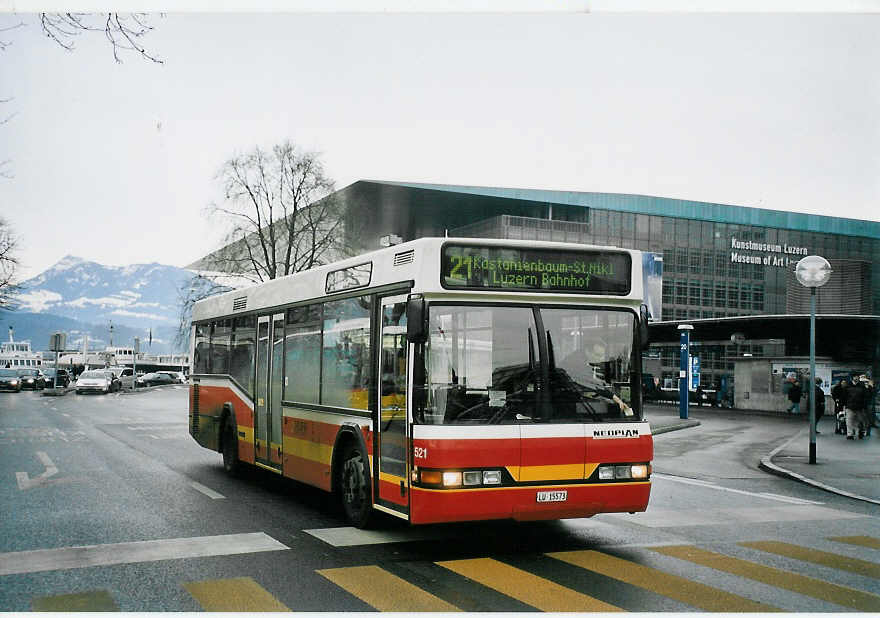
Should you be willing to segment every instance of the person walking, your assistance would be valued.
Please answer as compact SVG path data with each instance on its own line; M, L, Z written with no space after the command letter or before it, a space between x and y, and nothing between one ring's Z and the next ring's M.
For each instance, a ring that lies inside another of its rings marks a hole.
M873 424L873 412L871 409L871 404L873 400L873 384L864 374L859 377L859 386L863 389L865 396L865 401L861 413L860 428L859 432L860 436L870 437L871 433L871 428Z
M825 411L825 394L821 387L822 381L821 377L816 377L814 389L815 405L815 432L819 435L818 424Z
M847 387L845 403L847 430L846 440L855 440L856 433L861 440L864 436L863 419L863 412L866 402L867 389L862 384L860 379L856 378L851 386Z
M791 414L800 414L799 406L802 393L802 389L796 379L792 378L792 379L788 393L788 398L791 404L786 411Z

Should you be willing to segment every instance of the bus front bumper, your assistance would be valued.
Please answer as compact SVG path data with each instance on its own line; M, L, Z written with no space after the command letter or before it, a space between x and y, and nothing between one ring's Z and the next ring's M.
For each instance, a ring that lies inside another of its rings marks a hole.
M599 513L620 512L641 512L646 510L650 494L651 481L637 482L504 487L480 489L440 490L412 487L410 523L417 524L500 519L511 519L523 521L590 517ZM539 491L542 499L546 499L549 492L556 501L539 501ZM565 492L562 501L558 492Z

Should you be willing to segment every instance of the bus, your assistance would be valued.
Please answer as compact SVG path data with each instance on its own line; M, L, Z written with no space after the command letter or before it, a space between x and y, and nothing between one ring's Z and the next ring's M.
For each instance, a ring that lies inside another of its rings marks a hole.
M641 351L647 344L647 311L643 303L640 251L568 243L459 238L422 238L199 301L192 310L189 434L202 446L219 452L228 473L246 463L337 494L348 523L365 528L378 511L416 524L497 519L536 520L588 517L603 512L644 512L650 496L653 441L641 402Z

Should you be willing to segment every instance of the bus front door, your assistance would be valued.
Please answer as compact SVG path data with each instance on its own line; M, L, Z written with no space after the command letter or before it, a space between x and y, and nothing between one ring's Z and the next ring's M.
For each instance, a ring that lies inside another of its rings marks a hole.
M409 511L408 429L407 410L407 380L406 295L398 295L381 299L381 324L379 366L379 415L376 433L378 448L376 484L377 504L406 518Z

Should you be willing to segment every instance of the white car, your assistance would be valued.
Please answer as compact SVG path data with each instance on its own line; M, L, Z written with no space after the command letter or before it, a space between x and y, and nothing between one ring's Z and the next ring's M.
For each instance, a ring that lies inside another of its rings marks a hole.
M119 380L112 371L102 369L82 372L76 382L76 394L82 394L88 392L94 392L106 394L110 392L114 392L120 390L120 384Z
M122 388L127 389L132 389L134 385L135 377L133 368L129 367L110 367L109 370L115 374L121 383Z

